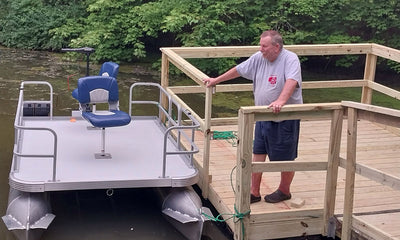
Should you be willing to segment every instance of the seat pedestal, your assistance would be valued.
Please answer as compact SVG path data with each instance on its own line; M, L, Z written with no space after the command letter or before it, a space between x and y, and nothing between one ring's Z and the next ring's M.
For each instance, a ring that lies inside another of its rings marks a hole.
M94 156L95 154L95 159L111 159L112 157L110 153L95 153Z
M105 128L102 128L102 141L101 152L99 153L95 153L95 159L111 159L112 157L110 153L105 153Z

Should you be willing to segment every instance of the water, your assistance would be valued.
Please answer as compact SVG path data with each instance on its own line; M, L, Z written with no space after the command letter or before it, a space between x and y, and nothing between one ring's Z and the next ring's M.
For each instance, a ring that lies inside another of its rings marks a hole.
M112 196L108 196L105 190L66 192L55 192L50 195L53 213L57 216L43 236L42 240L68 240L72 239L95 240L157 239L176 240L185 239L182 235L173 228L163 217L160 211L161 205L152 189L117 189ZM4 215L7 207L9 186L8 185L8 176L10 168L14 135L13 124L18 97L18 89L21 81L32 80L48 81L52 84L55 92L54 101L54 115L70 115L71 109L77 109L77 102L71 96L71 91L75 88L77 79L86 74L86 64L84 59L70 62L62 58L63 54L58 54L43 52L15 50L0 47L0 201L0 216ZM159 74L142 65L121 65L118 77L121 92L127 92L131 84L135 82L159 82ZM230 239L229 234L222 233L213 225L206 225L207 238L216 239ZM13 236L6 228L2 221L0 221L0 239L14 240ZM98 74L101 65L90 65L90 72L93 76ZM121 95L121 109L127 111L127 105L122 99L128 99L127 95ZM68 89L68 76L70 76Z

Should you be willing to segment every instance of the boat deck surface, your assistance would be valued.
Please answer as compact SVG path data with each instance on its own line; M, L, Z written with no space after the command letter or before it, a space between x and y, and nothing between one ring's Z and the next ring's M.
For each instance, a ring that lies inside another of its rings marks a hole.
M253 228L265 233L271 239L288 237L288 233L291 229L288 224L299 221L298 228L304 230L304 235L313 234L314 230L321 233L322 223L318 223L316 229L307 228L306 224L302 224L299 219L287 217L290 210L306 210L311 209L322 210L324 206L324 198L326 175L326 171L314 171L310 172L296 172L291 188L292 199L280 203L272 204L262 201L251 205L250 221L253 225L249 230L249 239L265 239L252 232ZM381 231L392 239L400 238L400 191L356 174L354 205L354 215ZM388 129L381 125L362 120L358 124L357 157L357 162L395 176L400 176L400 129ZM231 173L236 164L237 149L235 145L236 140L222 140L211 140L210 161L210 170L211 180L209 192L209 199L221 214L227 213L234 214L235 196L231 182L235 185L235 172ZM298 161L327 161L330 129L330 121L302 121L301 124ZM340 222L344 206L345 170L339 166L335 212L337 218ZM270 172L263 174L263 179L261 185L261 196L271 193L277 189L280 179L280 173ZM346 137L347 121L344 121L343 126L341 150L340 158L346 158ZM276 214L278 221L270 222L256 216L266 213ZM212 129L219 131L237 131L237 126L219 126ZM196 134L196 145L203 148L203 134ZM202 151L194 157L202 166ZM299 204L299 200L304 200L304 205L292 205L292 201ZM368 231L369 227L361 226L362 231ZM233 222L228 220L228 224L233 230Z
M61 117L55 117L51 120L46 117L27 117L24 121L24 127L49 128L54 130L57 135L57 156L56 181L51 181L53 174L53 159L39 157L33 158L21 157L17 171L10 173L10 184L23 191L48 191L86 189L113 188L190 186L198 181L198 171L192 167L186 157L182 155L167 155L166 173L164 178L162 177L163 165L164 130L157 118L145 118L133 119L129 125L120 127L105 128L106 137L105 152L111 154L112 159L96 159L95 154L101 151L101 129L94 128L86 121L81 118ZM20 142L23 148L19 151L23 154L53 154L53 135L48 131L40 131L24 130ZM176 151L175 145L168 139L167 151Z

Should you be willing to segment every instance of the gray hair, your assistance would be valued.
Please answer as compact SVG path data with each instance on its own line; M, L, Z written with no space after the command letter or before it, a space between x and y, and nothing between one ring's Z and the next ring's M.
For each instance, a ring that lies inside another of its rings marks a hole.
M283 41L282 37L279 32L278 32L274 30L266 30L268 31L264 31L261 35L260 38L270 37L273 44L278 44L280 47L281 50L283 46Z

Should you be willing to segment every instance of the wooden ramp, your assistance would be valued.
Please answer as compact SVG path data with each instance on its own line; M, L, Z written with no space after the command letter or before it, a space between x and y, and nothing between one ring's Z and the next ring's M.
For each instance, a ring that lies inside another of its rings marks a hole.
M323 214L326 177L326 171L301 172L297 171L292 186L292 199L281 203L272 204L262 201L251 205L250 222L254 223L251 228L247 230L249 239L264 239L257 233L262 232L270 239L306 235L320 234L323 227L321 219ZM355 217L353 224L362 235L374 236L378 239L383 239L387 236L400 239L400 191L357 174L355 185L354 208L353 212ZM400 176L400 134L397 129L388 129L384 126L361 119L358 123L357 154L357 163L366 165L391 175ZM220 214L234 214L235 194L233 189L236 179L234 168L237 160L236 139L222 139L220 140L211 140L210 153L210 185L208 198L216 208ZM311 162L327 161L329 145L330 121L302 121L301 125L298 162L304 161ZM335 216L337 216L336 231L339 232L343 214L345 185L346 174L344 168L339 168L335 209ZM263 173L261 189L263 195L273 192L278 186L280 178L280 173L274 172ZM346 155L346 121L344 119L341 146L341 158ZM312 215L307 219L297 217L298 210L311 210ZM217 131L237 131L237 126L231 126L212 127ZM196 135L196 144L202 149L204 137L200 131ZM195 157L201 166L203 157L201 150ZM268 213L271 219L261 219L257 216ZM228 221L229 228L234 229L233 221ZM372 225L374 229L364 225L363 221ZM303 200L305 205L300 206Z

